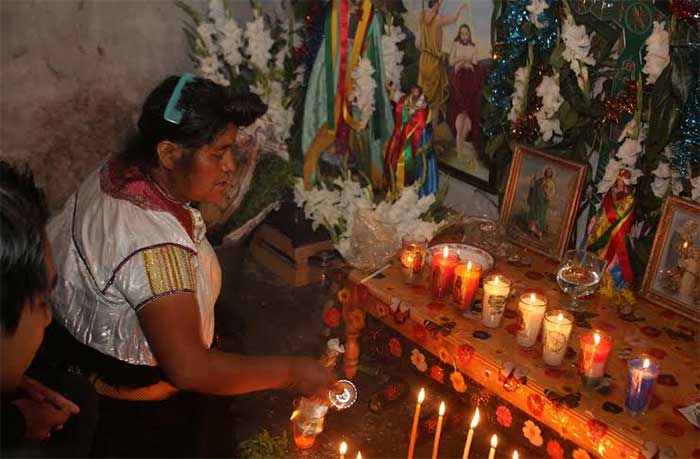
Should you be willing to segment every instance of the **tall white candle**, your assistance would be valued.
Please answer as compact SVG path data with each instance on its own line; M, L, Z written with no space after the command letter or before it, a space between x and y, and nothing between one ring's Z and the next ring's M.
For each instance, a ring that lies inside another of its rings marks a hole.
M468 459L469 454L472 441L475 429L479 421L479 410L477 406L471 422L470 427L467 438L465 443L465 447L463 453L462 459Z
M485 327L495 328L499 325L505 309L512 282L504 276L496 274L492 274L484 279L482 310L482 322Z
M437 459L438 452L441 433L443 421L445 410L445 406L444 402L441 402L439 410L439 414L433 448L432 455L432 459Z
M491 447L489 453L488 459L494 459L495 455L496 447L497 447L498 439L496 434L494 434L491 439Z
M541 327L547 304L547 299L542 294L530 291L521 295L518 308L519 322L519 330L517 334L517 342L519 346L526 348L532 347L535 343Z
M543 335L543 352L542 357L545 364L552 366L556 366L560 365L566 352L566 349L573 325L573 316L569 313L563 310L548 311L545 315Z

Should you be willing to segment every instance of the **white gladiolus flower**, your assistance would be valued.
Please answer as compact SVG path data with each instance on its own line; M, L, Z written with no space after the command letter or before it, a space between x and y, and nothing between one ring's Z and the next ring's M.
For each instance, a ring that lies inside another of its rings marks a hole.
M514 90L513 94L511 96L512 105L508 115L508 120L512 122L516 121L522 112L525 96L525 86L528 75L527 74L527 67L524 66L517 69L515 73Z
M217 55L217 46L214 40L214 36L215 36L217 32L215 27L213 23L209 22L201 22L196 28L196 30L203 43L203 45L208 54L213 55Z
M654 195L659 198L663 198L666 194L669 186L669 179L665 178L661 178L657 176L651 184L651 188Z
M547 23L544 23L539 20L539 15L545 11L549 6L545 0L531 0L531 2L526 8L529 14L529 18L530 22L534 24L536 28L541 29L547 26Z
M600 77L595 80L593 87L592 94L593 98L597 97L602 94L604 96L603 90L604 88L604 84L607 79L607 77Z
M564 22L562 28L562 37L565 44L565 49L562 55L565 60L569 63L570 67L575 73L577 77L577 81L581 89L585 88L588 78L588 73L586 65L595 65L596 62L593 56L589 55L591 46L591 38L586 32L585 26L581 25L577 26L571 17L567 17Z
M618 150L617 155L619 159L625 167L634 167L640 154L642 153L642 146L640 141L636 139L627 138L623 143Z
M561 96L558 79L558 75L552 76L545 75L536 90L537 95L542 98L542 106L535 115L538 123L543 140L550 141L555 134L562 135L559 119L557 117L557 113L564 100Z
M360 123L363 129L369 121L375 109L375 90L377 85L373 77L374 69L369 59L363 57L357 64L352 76L353 80L352 90L349 96L350 103L360 112Z
M692 188L691 197L692 201L700 202L700 176L696 176L698 177L695 177L690 180Z
M214 56L210 57L198 57L198 64L197 66L200 73L203 77L208 78L215 76L218 71L218 60Z
M216 27L216 28L221 29L228 20L224 4L228 0L210 0L208 5L209 9L208 15Z
M251 63L261 71L266 71L271 57L270 50L274 43L269 31L265 28L264 21L262 16L258 16L252 21L247 23L245 29L244 36L248 43L247 52L250 56Z
M654 21L652 34L646 39L646 46L645 63L642 72L648 76L647 81L650 85L654 83L670 61L669 52L669 32L665 30L665 22L660 22Z
M660 161L656 169L651 173L655 176L661 178L670 178L671 176L671 170L668 164L669 163L663 162L665 161Z
M243 59L240 50L243 44L242 35L242 30L234 19L229 19L224 23L220 29L220 41L219 43L225 62L237 70Z
M398 87L403 67L402 65L403 53L397 45L407 37L400 27L391 25L387 27L387 33L383 35L381 39L383 58L385 78L387 82L393 82L396 87Z

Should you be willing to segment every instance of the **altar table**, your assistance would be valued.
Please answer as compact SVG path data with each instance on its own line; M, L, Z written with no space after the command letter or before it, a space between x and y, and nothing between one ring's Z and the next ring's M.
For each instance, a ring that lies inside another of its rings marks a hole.
M654 448L647 443L652 441L666 454L671 451L679 458L694 458L700 456L700 432L676 410L697 401L700 390L700 325L639 298L635 307L635 314L623 314L609 298L596 294L583 303L588 314L577 319L568 345L578 354L579 337L590 327L604 330L614 338L606 372L611 377L611 386L600 391L584 386L577 371L577 357L571 351L559 368L548 368L541 360L541 340L530 350L520 349L516 342L518 296L525 288L537 288L549 298L549 309L556 309L571 300L560 291L554 276L558 266L555 262L530 253L533 263L528 267L519 267L497 259L494 270L513 281L508 308L500 326L494 329L483 327L479 314L465 315L457 309L451 298L440 301L432 300L425 280L417 286L407 286L402 282L398 260L381 275L360 284L367 273L353 271L349 276L351 298L343 306L346 333L345 376L351 378L356 374L359 360L359 338L364 326L364 314L369 313L423 349L446 360L475 381L596 456L607 458L643 458ZM643 416L633 416L623 409L627 377L627 358L648 352L660 360L661 372L649 410ZM514 386L499 380L499 373L505 361L527 369L526 383ZM404 321L388 312L393 301L410 305L410 316ZM552 391L560 396L581 393L579 404L558 403ZM449 330L434 327L451 322L456 324ZM425 324L434 328L425 333Z

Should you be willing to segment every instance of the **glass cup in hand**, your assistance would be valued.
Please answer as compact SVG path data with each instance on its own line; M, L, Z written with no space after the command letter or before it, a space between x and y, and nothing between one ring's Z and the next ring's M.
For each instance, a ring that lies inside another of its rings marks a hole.
M592 294L597 288L600 282L601 277L606 264L606 261L593 253L581 250L569 250L565 254L557 274L557 280L562 291L572 296L573 302L568 307L569 310L581 312L582 308L578 302L578 298Z

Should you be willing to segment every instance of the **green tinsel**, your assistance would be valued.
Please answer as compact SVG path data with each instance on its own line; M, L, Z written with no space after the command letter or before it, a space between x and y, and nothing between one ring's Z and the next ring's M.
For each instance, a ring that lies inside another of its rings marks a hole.
M671 167L677 171L683 176L689 175L693 164L700 164L700 81L695 77L692 89L684 110L684 117L679 129L680 133L680 137L673 147L673 154L671 158ZM693 57L693 66L696 76L698 73L700 59L696 50Z

